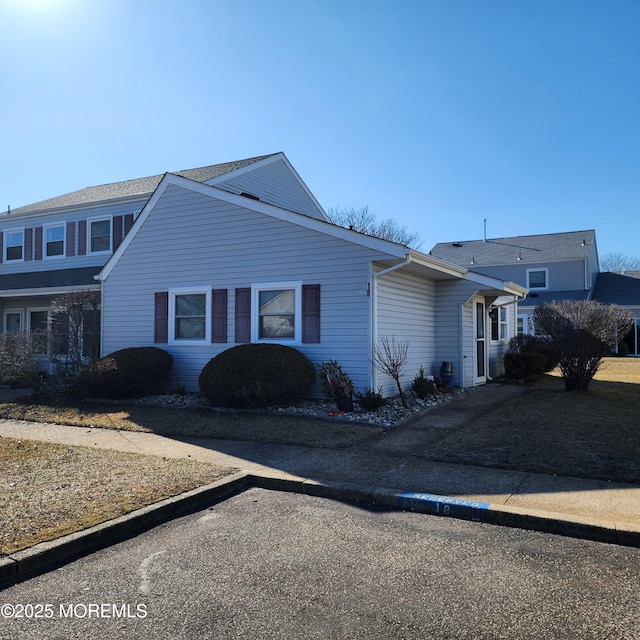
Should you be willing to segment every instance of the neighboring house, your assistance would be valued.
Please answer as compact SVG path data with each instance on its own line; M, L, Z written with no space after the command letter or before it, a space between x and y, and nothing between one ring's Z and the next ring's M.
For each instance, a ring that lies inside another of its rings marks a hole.
M536 306L554 300L595 300L605 303L615 303L630 309L636 317L636 330L627 339L630 354L639 354L640 343L637 337L640 312L640 287L637 279L627 275L600 273L595 230L584 230L571 232L441 243L434 246L429 254L493 277L507 279L525 286L529 291L527 297L518 303L517 333L533 333L532 316ZM492 361L491 370L497 375L501 370L503 360L499 356L504 349L496 348L496 359ZM492 340L497 348L499 341ZM496 337L493 329L492 338Z
M56 294L72 289L100 287L102 298L101 354L105 355L121 348L156 345L170 352L174 358L172 383L197 391L199 372L213 356L239 343L275 342L296 347L317 364L332 359L339 361L358 389L382 387L384 394L394 393L393 381L378 372L373 364L375 347L383 336L409 342L408 359L402 381L408 387L421 366L427 374L438 374L442 362L452 362L455 384L467 387L487 381L489 308L500 307L500 330L506 339L515 333L514 303L527 293L524 287L457 266L397 244L333 225L282 152L258 158L91 188L13 211L2 222L5 250L22 246L23 257L0 264L0 297L5 331L12 331L11 308L20 313L21 327L29 328L29 311L36 302L44 310ZM58 228L56 233L46 233L49 224ZM10 236L19 227L22 237Z

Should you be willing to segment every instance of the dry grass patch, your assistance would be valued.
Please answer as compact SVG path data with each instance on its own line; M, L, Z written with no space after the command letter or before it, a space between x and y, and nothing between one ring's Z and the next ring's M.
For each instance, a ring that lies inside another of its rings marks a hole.
M0 441L0 465L2 472L0 483L0 555L7 554L93 526L153 503L209 483L229 474L232 470L208 464L185 460L174 460L157 457L13 439L2 437Z
M181 409L144 405L125 405L75 402L67 399L39 398L26 397L15 402L0 404L0 418L12 419L95 428L103 428L147 432L168 436L199 437L252 441L313 447L341 448L349 446L383 432L384 428L359 424L347 424L325 420L283 415L262 415L253 412L233 413L218 412L200 408L187 408Z
M600 479L640 484L640 359L607 358L597 376L592 382L588 393L566 392L561 378L554 374L542 377L532 389L440 441L430 458L435 460L559 475Z

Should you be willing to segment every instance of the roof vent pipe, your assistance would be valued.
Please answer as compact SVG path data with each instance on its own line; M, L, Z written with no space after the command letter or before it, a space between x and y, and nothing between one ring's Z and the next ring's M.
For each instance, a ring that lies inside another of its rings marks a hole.
M483 242L486 242L486 223L487 219L485 218L483 218L483 228L484 226L483 235Z

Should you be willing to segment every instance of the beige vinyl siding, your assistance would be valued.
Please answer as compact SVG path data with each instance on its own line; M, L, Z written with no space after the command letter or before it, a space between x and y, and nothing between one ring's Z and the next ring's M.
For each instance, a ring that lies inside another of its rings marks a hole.
M290 281L321 285L321 343L295 345L314 362L330 359L338 360L352 377L357 388L369 386L369 299L367 295L370 261L378 255L373 251L315 231L175 186L170 186L160 199L103 285L103 354L128 346L153 345L154 311L154 292L177 288L198 286L228 289L228 343L200 345L160 345L174 356L173 378L192 390L197 390L197 378L203 366L220 351L235 346L234 323L235 288L256 284Z
M259 197L261 201L322 220L324 219L313 200L291 172L283 160L279 160L243 173L237 177L221 181L210 181L217 187L235 193L245 192Z
M385 337L389 339L395 337L396 342L408 341L409 346L407 363L401 379L402 389L409 388L420 367L424 368L426 376L430 374L435 353L435 314L434 309L435 289L433 281L399 270L382 276L377 281L377 344L380 345L380 339ZM395 382L383 373L376 372L375 386L382 386L385 395L397 395Z

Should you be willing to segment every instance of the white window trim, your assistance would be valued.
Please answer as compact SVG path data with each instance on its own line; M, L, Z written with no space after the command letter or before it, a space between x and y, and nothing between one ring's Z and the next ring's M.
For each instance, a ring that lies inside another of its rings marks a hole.
M492 343L505 343L509 341L509 333L508 329L509 325L509 316L507 308L504 305L491 308L489 315L490 333L490 338ZM492 322L491 314L495 309L497 316L497 324L498 336L495 340L493 337L493 320ZM504 327L504 331L505 337L501 337L501 327ZM500 318L502 311L505 315L505 318L503 322Z
M526 276L527 288L534 291L549 290L549 279L548 268L535 268L531 269L526 269ZM534 287L530 286L530 273L533 272L541 272L541 271L545 273L545 287Z
M4 233L3 251L4 253L3 258L6 263L17 263L24 262L25 258L25 230L24 226L19 228L13 228L5 230ZM22 257L19 259L9 259L7 253L9 246L14 247L19 245L8 245L8 236L12 233L22 233Z
M87 218L87 237L86 242L88 255L95 255L108 254L112 253L113 243L113 220L111 216L100 216L100 217ZM109 249L101 251L91 251L91 234L92 224L101 221L109 221Z
M169 344L176 345L207 345L211 343L211 305L212 287L186 287L182 288L169 289L169 312L168 316L169 330ZM180 338L176 338L175 333L175 300L177 295L187 295L190 294L205 294L205 334L204 338L190 339Z
M274 343L290 345L298 345L302 344L302 281L286 281L284 282L276 282L253 284L251 286L251 342L258 343ZM277 339L275 338L259 338L259 292L267 290L287 290L289 289L294 290L294 337Z
M57 260L65 258L67 246L66 245L66 222L57 222L55 223L48 223L43 225L42 240L42 256L44 260ZM63 249L62 254L58 255L50 256L47 255L47 230L49 229L62 227L63 231Z

